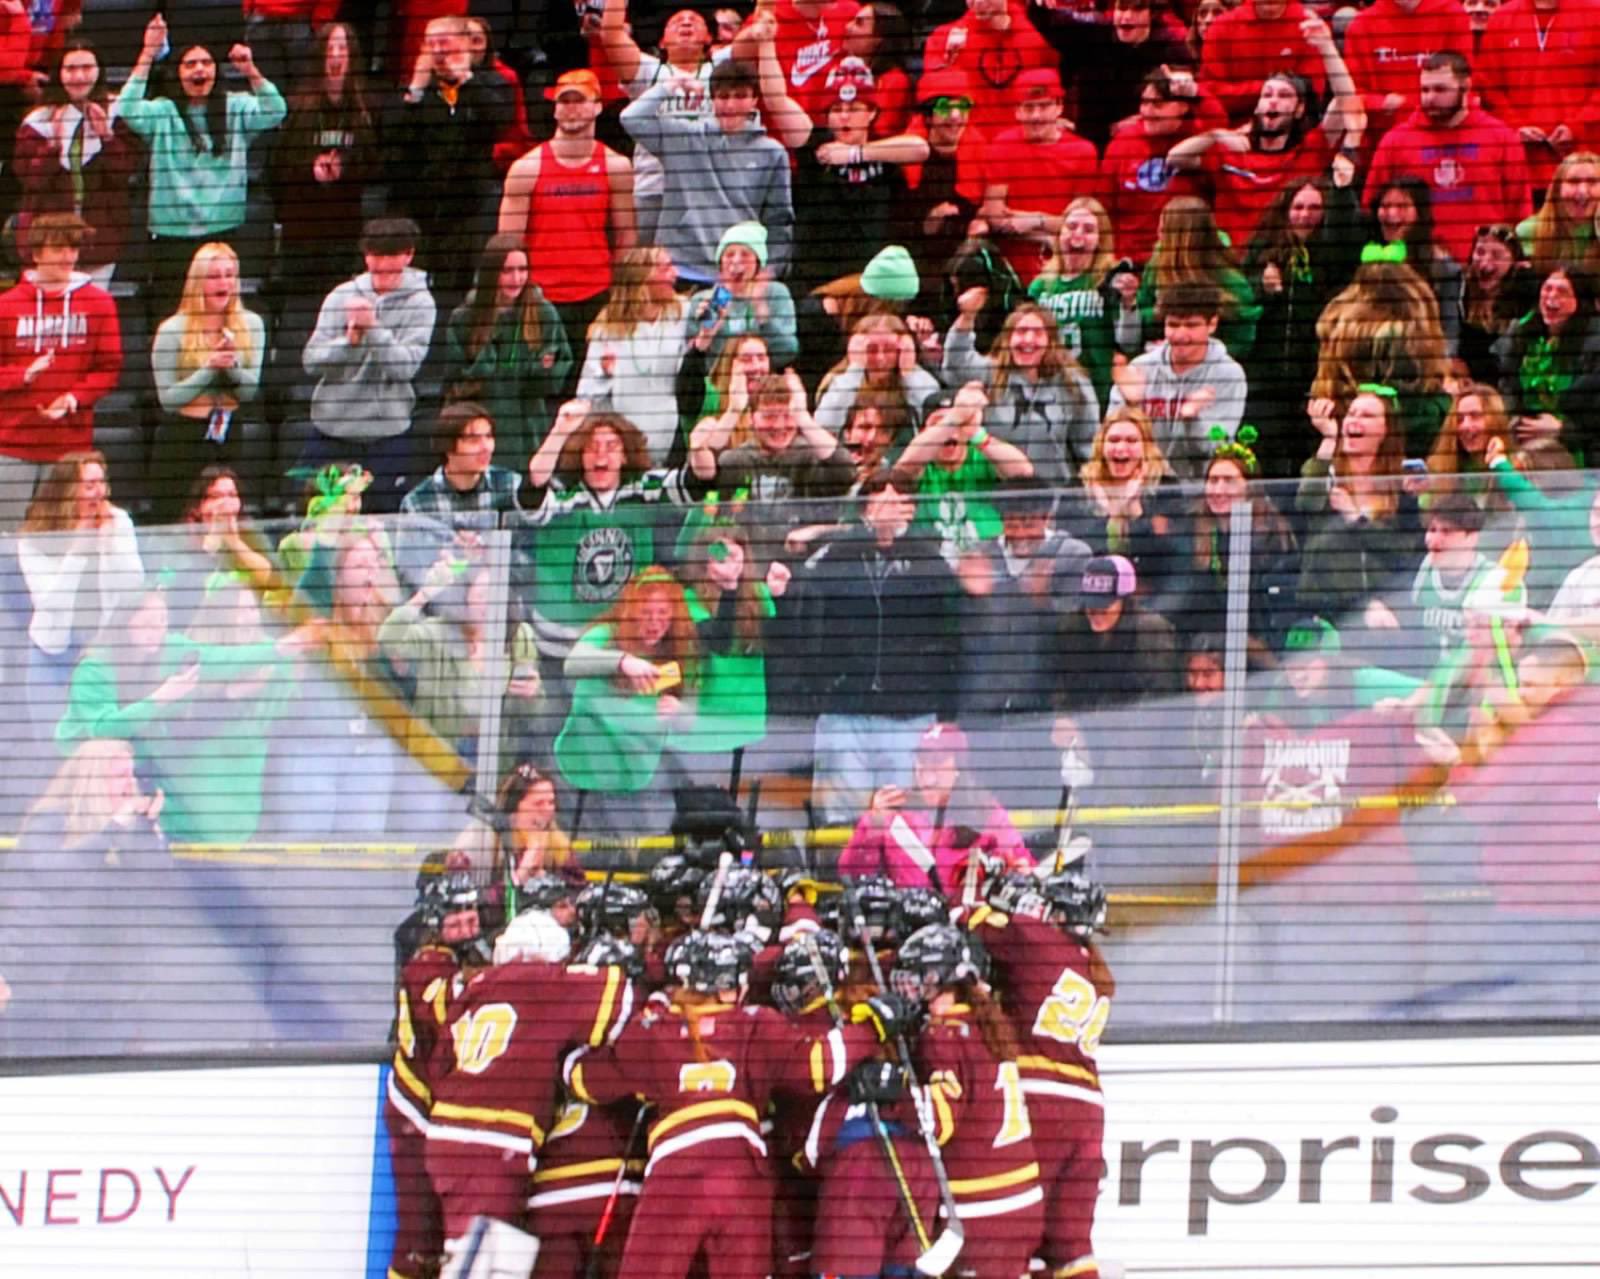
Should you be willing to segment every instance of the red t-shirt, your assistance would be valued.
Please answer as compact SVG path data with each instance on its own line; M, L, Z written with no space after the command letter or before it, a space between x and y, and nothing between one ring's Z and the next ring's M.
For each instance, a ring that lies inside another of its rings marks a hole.
M790 94L813 119L820 123L827 104L824 100L827 72L843 54L842 39L845 26L860 8L854 0L834 0L814 19L801 14L793 0L780 0L773 11L778 24L775 46L779 62L787 74Z
M1207 170L1215 192L1214 211L1219 227L1229 236L1236 250L1242 255L1263 213L1286 185L1300 179L1315 177L1326 172L1334 156L1320 127L1313 127L1297 146L1278 152L1251 151L1238 154L1215 145L1207 154Z
M1149 258L1157 239L1160 214L1170 199L1183 195L1203 196L1205 192L1195 176L1175 170L1166 160L1167 151L1189 134L1183 132L1152 139L1137 122L1115 134L1106 149L1101 165L1102 188L1115 232L1115 253L1141 263Z
M1099 196L1098 154L1093 144L1066 129L1054 143L1029 143L1018 126L999 134L985 151L985 184L1006 186L1005 204L1012 210L1060 215L1070 201L1079 196ZM1030 283L1042 266L1037 237L1004 237L999 240L1001 250L1024 284Z
M1520 135L1485 111L1473 109L1457 127L1434 126L1419 111L1385 135L1379 145L1366 181L1365 198L1368 202L1387 181L1409 174L1425 182L1432 190L1437 241L1460 262L1468 261L1477 226L1499 222L1515 225L1532 211L1530 183Z
M951 66L967 73L975 99L971 123L992 137L1015 124L1015 107L1010 86L1022 72L1033 69L1059 69L1060 57L1029 22L1022 6L1011 4L1011 24L1005 31L996 31L968 16L936 28L924 47L924 72Z

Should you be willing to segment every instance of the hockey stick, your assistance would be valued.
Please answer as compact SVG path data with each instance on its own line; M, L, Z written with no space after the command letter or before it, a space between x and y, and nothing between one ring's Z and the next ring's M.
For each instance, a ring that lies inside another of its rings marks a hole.
M937 1137L930 1098L918 1080L909 1044L902 1032L895 1037L895 1049L906 1072L914 1101L919 1130L937 1178L942 1211L946 1221L945 1229L917 1265L925 1274L941 1274L953 1265L966 1240ZM867 933L866 923L853 887L847 883L844 887L844 913L864 950L873 980L880 990L888 990L874 943ZM924 1262L937 1268L924 1270Z
M876 1100L869 1100L865 1104L871 1124L889 1165L904 1208L913 1227L921 1252L915 1263L918 1272L929 1275L942 1275L949 1265L949 1259L936 1255L901 1161ZM810 964L835 1024L842 1027L847 1022L837 1000L825 963L813 935L808 933L802 941Z
M640 1104L624 1148L616 1177L607 1199L593 1238L591 1252L585 1267L584 1279L598 1279L600 1271L600 1249L606 1237L617 1206L619 1202L628 1167L628 1159L641 1134L647 1114L650 1108L648 1104Z
M725 849L719 856L717 867L699 923L699 931L709 931L711 926L710 921L714 918L728 873L732 866L734 855L731 851Z

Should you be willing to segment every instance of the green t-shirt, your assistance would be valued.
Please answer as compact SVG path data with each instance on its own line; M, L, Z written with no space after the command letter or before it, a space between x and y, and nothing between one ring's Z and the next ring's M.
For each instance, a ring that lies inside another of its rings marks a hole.
M617 503L605 510L580 505L552 518L548 524L531 531L535 572L534 607L540 616L561 625L582 626L609 609L633 575L655 561L657 511L653 503Z
M925 467L919 483L919 503L915 523L933 530L939 539L943 556L952 562L984 541L998 536L1002 530L1001 516L985 496L994 489L999 477L993 466L978 448L969 443L965 460L954 472L936 464Z
M1115 349L1115 311L1089 274L1068 278L1037 277L1028 287L1029 296L1055 319L1061 343L1073 354L1090 378L1101 406L1108 402Z
M554 758L564 778L577 789L619 793L635 793L647 787L656 775L667 738L666 722L658 715L659 694L635 694L620 690L610 678L586 677L575 682L570 712L554 744ZM612 631L607 624L586 631L582 641L603 648L611 645Z
M766 677L764 652L715 652L702 645L696 715L689 729L669 734L669 745L687 753L712 753L730 751L759 741L766 736ZM692 589L685 596L690 618L699 629L713 616ZM765 585L758 586L764 619L776 616L776 605Z

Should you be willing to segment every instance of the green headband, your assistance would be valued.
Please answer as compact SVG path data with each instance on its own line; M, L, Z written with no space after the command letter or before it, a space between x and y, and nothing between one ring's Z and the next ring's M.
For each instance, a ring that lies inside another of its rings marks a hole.
M1370 242L1363 247L1360 257L1361 264L1384 263L1405 265L1407 261L1407 247L1404 241L1398 241L1388 244Z
M1223 425L1217 424L1210 428L1208 435L1213 445L1212 460L1225 459L1236 461L1250 477L1258 473L1258 461L1252 446L1259 438L1259 434L1253 426L1247 424L1241 425L1231 438Z
M1356 389L1358 394L1369 394L1374 395L1393 403L1398 403L1399 394L1394 388L1384 384L1369 382L1358 384Z

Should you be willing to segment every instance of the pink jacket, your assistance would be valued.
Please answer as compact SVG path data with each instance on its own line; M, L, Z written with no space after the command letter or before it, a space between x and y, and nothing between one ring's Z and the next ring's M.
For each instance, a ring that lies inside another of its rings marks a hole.
M932 857L931 869L939 889L950 895L960 892L957 872L970 851L958 833L963 828L948 823L935 830L935 812L907 807L885 822L870 812L862 816L840 858L838 874L856 877L884 873L899 887L929 887L929 874L919 862ZM1009 866L1031 867L1036 863L1002 805L991 800L978 844L988 855L1001 859Z

